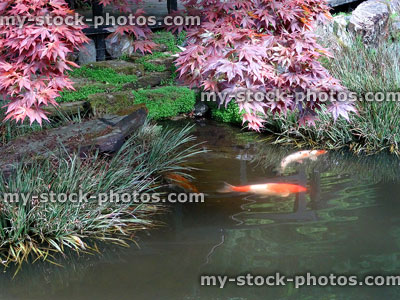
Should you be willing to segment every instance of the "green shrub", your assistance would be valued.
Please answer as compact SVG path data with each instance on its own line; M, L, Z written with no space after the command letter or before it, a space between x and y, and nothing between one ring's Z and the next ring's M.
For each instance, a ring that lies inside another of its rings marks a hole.
M185 87L170 86L160 87L162 88L133 91L135 99L135 104L145 104L149 111L149 115L153 120L158 120L176 116L182 113L188 113L192 111L196 102L196 97L195 92Z

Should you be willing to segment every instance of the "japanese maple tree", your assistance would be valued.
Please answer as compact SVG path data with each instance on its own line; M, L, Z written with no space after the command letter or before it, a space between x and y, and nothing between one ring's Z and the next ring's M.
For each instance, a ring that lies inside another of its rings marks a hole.
M243 113L243 121L252 129L259 131L268 112L283 113L289 110L299 110L299 124L313 122L315 118L315 111L320 108L322 101L317 97L307 101L295 101L293 96L296 92L309 90L318 91L344 90L337 80L331 77L318 60L321 56L329 56L328 52L316 42L316 37L311 31L314 23L318 21L324 22L330 15L326 3L321 0L233 0L229 1L215 0L185 0L187 8L202 16L202 25L188 30L188 45L176 61L179 68L181 78L189 85L203 87L205 91L222 93L233 95L240 91L266 92L278 89L288 94L273 101L255 101L251 98L237 103ZM329 109L335 118L341 115L348 119L348 112L356 110L347 103L334 101L329 104ZM226 106L234 97L228 97L221 100Z
M54 25L48 24L41 25L39 20L34 18L46 16L54 17L58 16L63 18L74 12L69 10L64 0L2 0L0 4L0 15L4 17L19 17L21 21L26 17L24 24L11 25L4 23L0 25L0 91L7 99L6 119L13 119L17 121L22 121L28 117L31 123L35 121L41 123L43 119L47 119L42 107L46 105L57 105L55 98L59 96L59 92L64 89L73 89L72 84L65 73L72 66L78 66L67 59L68 55L87 41L87 37L82 33L83 26Z

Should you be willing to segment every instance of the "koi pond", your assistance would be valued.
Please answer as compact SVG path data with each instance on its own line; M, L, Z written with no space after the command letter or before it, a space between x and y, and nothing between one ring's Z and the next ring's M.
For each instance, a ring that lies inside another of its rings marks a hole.
M196 178L194 183L199 191L206 194L205 203L169 204L166 213L158 216L164 225L150 231L140 233L129 249L107 244L100 255L82 255L78 258L74 253L55 261L63 266L40 262L31 265L25 264L13 280L13 271L0 274L0 300L84 300L88 299L107 300L141 299L146 300L210 300L225 299L229 300L328 299L400 299L399 287L334 286L294 288L293 284L276 287L238 287L229 282L224 288L200 286L200 276L208 274L236 276L240 274L268 275L278 272L286 276L310 272L314 275L340 274L357 276L395 274L400 271L400 161L391 156L356 157L346 153L330 152L314 161L309 160L299 164L293 164L280 175L276 170L282 158L296 150L287 147L271 145L262 136L208 121L196 123L193 132L210 152L199 155L193 163L199 170L193 174ZM274 182L288 182L307 186L308 192L284 197L260 197L256 195L216 193L225 183L240 185ZM182 126L182 123L168 123L169 126Z

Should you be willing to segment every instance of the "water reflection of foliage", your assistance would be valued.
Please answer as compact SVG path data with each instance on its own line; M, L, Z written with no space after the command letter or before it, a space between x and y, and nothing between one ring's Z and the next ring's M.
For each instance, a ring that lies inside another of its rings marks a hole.
M318 273L333 269L343 254L347 253L348 243L353 232L349 231L349 226L359 227L361 209L376 205L376 200L374 186L368 180L364 183L358 182L351 176L338 176L334 172L324 173L314 170L307 176L311 186L317 185L318 193L311 194L283 199L274 198L262 199L251 198L251 202L244 205L244 213L234 216L241 221L240 226L225 231L225 243L215 251L212 261L218 261L218 265L210 265L208 272L231 273L239 274L245 272L260 272L267 275L273 270L288 274L308 270ZM285 299L285 290L273 294L278 299ZM287 219L277 217L287 216ZM289 218L292 213L293 218Z
M400 160L397 156L383 154L371 156L359 156L346 152L333 151L319 158L317 162L308 161L304 163L308 172L317 169L334 174L348 175L355 179L367 180L370 182L378 182L382 180L400 180ZM291 148L273 145L264 142L260 142L253 148L254 154L254 162L267 169L278 167L281 160L287 155L300 150L295 150ZM285 173L289 173L296 168L296 164L292 164Z
M14 272L17 266L10 267L10 271L9 276L3 275L0 281L0 298L5 297L6 300L10 298L5 296L12 296L18 299L28 294L33 298L37 299L54 294L56 292L68 287L72 283L85 282L86 275L90 272L92 267L98 263L107 264L115 264L124 260L124 254L130 249L108 244L101 244L101 255L83 255L77 256L75 251L67 250L64 255L57 254L54 258L54 264L39 261L33 264L25 264L14 278L11 276ZM46 286L43 289L37 288L39 286Z

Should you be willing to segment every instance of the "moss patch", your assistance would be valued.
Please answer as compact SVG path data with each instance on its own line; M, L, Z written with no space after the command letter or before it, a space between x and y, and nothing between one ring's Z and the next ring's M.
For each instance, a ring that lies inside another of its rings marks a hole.
M155 120L159 120L176 116L182 113L188 113L192 111L196 102L196 96L195 92L185 87L167 86L156 89L133 91L135 105L136 104L145 104L149 111L149 117Z
M212 118L220 122L235 124L239 125L242 124L242 113L239 112L239 106L233 101L231 101L226 108L222 105L219 109L217 104L213 102L207 103L210 106L211 110Z
M166 46L168 51L175 53L179 52L180 51L178 47L176 46L181 45L182 45L184 41L186 38L186 32L183 31L176 36L170 32L164 31L158 31L160 32L155 32L153 35L153 41L158 44L164 45Z
M121 114L119 113L134 104L134 97L130 91L120 91L122 92L108 93L103 93L91 95L87 98L95 115L112 114Z
M87 100L89 96L94 94L106 92L106 91L115 92L120 90L124 84L128 83L137 82L138 79L136 75L129 75L118 73L114 70L110 68L104 68L97 66L87 66L83 66L83 67L72 70L69 75L74 78L82 78L92 80L96 83L92 84L88 84L83 86L79 88L75 91L64 91L60 93L60 96L57 100L57 102L71 102Z
M57 102L69 102L82 101L88 99L89 95L100 93L104 92L106 89L104 86L100 85L88 85L82 87L75 91L64 91L60 93L60 96L61 97L57 98Z
M104 68L97 66L93 67L87 66L82 67L74 70L70 72L70 76L75 77L81 77L90 79L99 82L107 84L117 85L121 85L129 82L133 82L137 81L137 75L129 75L118 73L114 70L110 68Z

